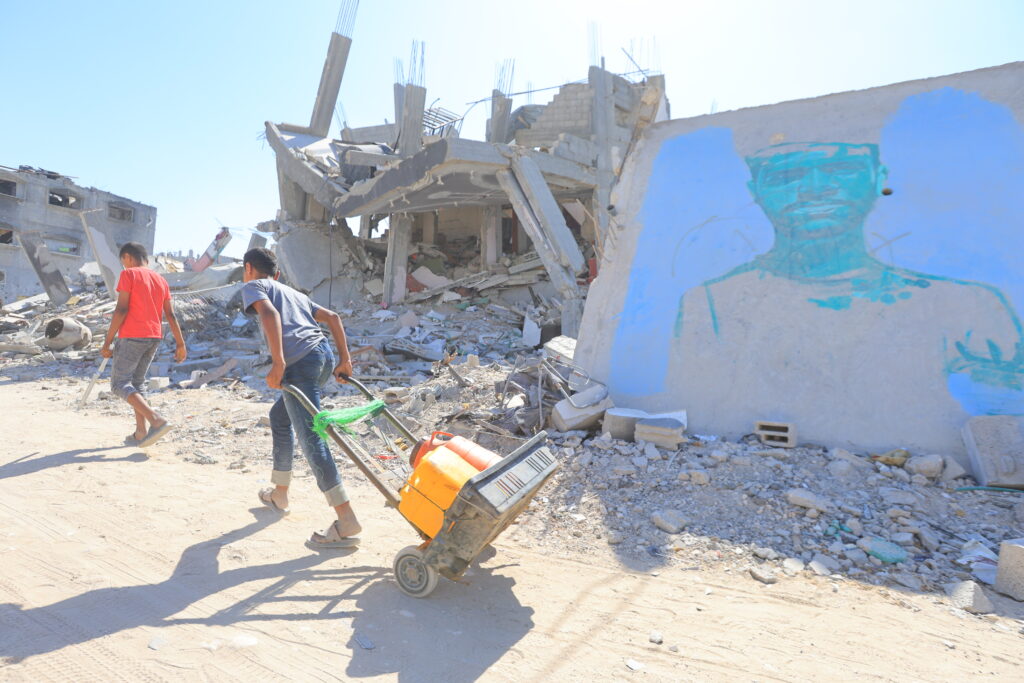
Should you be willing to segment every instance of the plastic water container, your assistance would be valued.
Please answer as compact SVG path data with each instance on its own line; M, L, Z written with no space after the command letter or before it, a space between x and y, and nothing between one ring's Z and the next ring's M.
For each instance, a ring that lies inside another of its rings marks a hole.
M446 445L435 448L421 457L400 493L399 511L416 527L432 538L441 530L444 520L444 514L466 482L480 471L468 462L464 457Z
M425 439L418 444L412 456L410 463L414 469L418 466L425 454L443 446L458 454L480 472L502 460L501 456L463 437L435 430L429 438Z

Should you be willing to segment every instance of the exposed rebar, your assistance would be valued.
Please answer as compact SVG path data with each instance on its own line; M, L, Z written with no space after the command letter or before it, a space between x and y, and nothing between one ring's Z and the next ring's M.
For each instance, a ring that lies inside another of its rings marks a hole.
M358 10L359 0L342 0L340 6L336 24L335 33L352 38L357 10Z

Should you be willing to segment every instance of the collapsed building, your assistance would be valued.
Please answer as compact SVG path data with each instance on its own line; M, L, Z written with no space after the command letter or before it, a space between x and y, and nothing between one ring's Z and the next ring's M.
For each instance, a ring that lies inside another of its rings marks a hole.
M549 104L512 108L512 99L500 89L493 90L485 140L459 138L461 121L449 111L425 108L426 90L420 82L394 84L395 124L343 129L339 140L328 136L352 39L336 30L332 35L309 125L266 122L266 136L276 156L281 206L277 219L262 226L275 234L283 275L317 299L343 301L366 289L388 306L404 301L412 289L452 287L479 294L498 284L519 289L518 296L543 300L559 313L562 333L576 335L582 314L589 264L600 258L609 224L609 195L630 149L648 124L669 118L662 75L633 82L598 67L591 67L586 81L562 86ZM375 254L385 259L380 279L365 276ZM386 239L373 240L371 231L387 217ZM358 231L347 230L346 219L359 220ZM464 266L447 272L444 263Z
M80 268L88 262L99 260L93 255L94 243L103 241L102 251L108 251L109 241L119 244L129 241L140 242L152 251L155 232L156 208L96 188L79 186L71 178L58 173L23 165L16 169L0 166L0 300L7 302L46 291L55 302L61 303L71 295L64 278L78 278Z

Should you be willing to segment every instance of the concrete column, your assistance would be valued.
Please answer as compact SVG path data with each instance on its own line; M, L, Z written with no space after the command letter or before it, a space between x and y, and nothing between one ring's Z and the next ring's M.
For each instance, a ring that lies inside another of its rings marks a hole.
M435 244L438 224L438 215L436 211L432 211L422 215L422 242L429 244Z
M351 39L336 33L332 33L310 122L310 130L313 135L320 137L327 137L337 101L351 43Z
M398 153L403 156L410 156L420 151L422 147L423 123L423 116L425 107L426 89L422 87L409 84L405 86L402 104L402 116L400 120L400 129L398 145Z
M490 142L495 142L504 143L507 137L512 106L512 100L504 95L501 91L496 89L492 91L492 101L491 116L488 122L488 126L486 140Z
M364 215L360 217L359 237L363 239L368 239L371 237L372 229L372 215Z
M407 267L413 219L411 214L392 214L389 221L390 225L388 233L388 249L385 262L384 277L384 304L391 305L403 301L406 294Z
M593 66L589 69L588 79L593 96L591 114L592 139L598 150L596 175L598 184L592 195L591 212L596 220L597 243L603 247L609 226L609 217L607 209L610 202L611 188L614 181L614 176L611 152L611 138L615 124L614 86L611 74L599 67Z
M501 206L494 205L484 207L480 238L481 264L482 268L497 263L501 253L502 219Z

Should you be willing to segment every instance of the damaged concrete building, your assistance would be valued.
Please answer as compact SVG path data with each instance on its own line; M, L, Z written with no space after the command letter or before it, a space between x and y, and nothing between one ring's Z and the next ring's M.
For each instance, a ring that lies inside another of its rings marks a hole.
M90 240L103 239L105 244L138 241L152 251L155 232L156 208L96 188L79 186L71 178L55 172L23 166L16 169L0 166L0 300L6 303L20 297L46 292L55 300L69 297L64 279L76 279L83 264L95 260Z
M274 233L284 276L318 300L339 303L366 290L389 305L403 301L417 289L440 285L480 294L499 284L510 287L505 294L543 300L560 313L561 331L575 336L582 316L589 261L600 259L609 227L609 195L630 149L647 125L669 117L663 76L649 76L636 83L597 67L591 67L586 81L562 86L549 104L512 108L512 99L501 89L493 90L484 141L459 137L461 120L443 109L426 109L426 88L414 78L394 85L394 124L342 129L341 140L327 137L352 43L350 30L336 30L332 35L309 125L266 122L266 136L276 155L281 205L277 220L262 225ZM438 280L416 267L427 283L410 274L418 263L463 265L452 270L433 266L433 275L454 275ZM383 274L378 278L366 274L374 253L384 256ZM386 239L371 239L372 231L386 217ZM345 219L358 220L358 230L349 230Z

